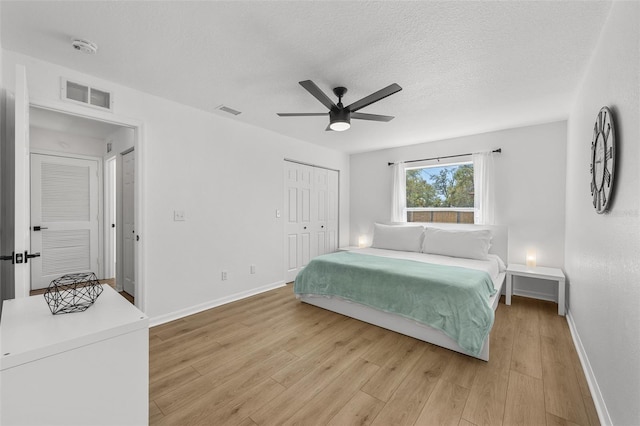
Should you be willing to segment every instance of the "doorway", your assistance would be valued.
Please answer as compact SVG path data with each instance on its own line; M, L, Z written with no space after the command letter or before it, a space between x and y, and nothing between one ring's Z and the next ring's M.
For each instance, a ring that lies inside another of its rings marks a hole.
M128 173L135 174L135 156L124 162L125 156L132 152L136 143L136 128L102 121L85 116L72 115L61 111L31 106L30 111L31 203L31 248L42 255L30 262L31 291L47 287L51 280L65 274L79 272L94 272L100 281L110 285L120 292L126 289L125 298L140 307L134 297L136 293L136 249L134 244L125 243L122 224L135 222L135 179L128 179L125 185L123 165L128 162ZM91 226L84 226L80 216L87 218ZM128 265L126 279L122 265ZM128 207L125 213L125 198Z

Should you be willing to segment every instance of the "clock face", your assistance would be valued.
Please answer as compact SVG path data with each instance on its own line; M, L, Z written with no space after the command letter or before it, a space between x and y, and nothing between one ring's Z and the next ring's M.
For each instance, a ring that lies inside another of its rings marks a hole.
M594 126L593 139L591 145L591 192L593 199L593 205L598 214L606 211L609 206L613 185L615 158L615 135L613 119L610 111L608 107L603 107L600 111L596 119Z

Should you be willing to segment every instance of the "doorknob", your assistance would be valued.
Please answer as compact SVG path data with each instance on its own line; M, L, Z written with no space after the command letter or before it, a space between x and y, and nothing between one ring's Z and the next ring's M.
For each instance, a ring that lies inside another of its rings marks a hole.
M48 229L48 227L34 226L33 229L33 231L41 231L43 229Z
M28 259L33 258L39 257L41 256L40 252L39 252L32 254L28 254L28 253L26 250L24 253L25 261L25 263L28 263Z

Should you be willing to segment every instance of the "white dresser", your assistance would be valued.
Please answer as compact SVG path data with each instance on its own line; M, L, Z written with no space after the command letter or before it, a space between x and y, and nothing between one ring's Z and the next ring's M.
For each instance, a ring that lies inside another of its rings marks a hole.
M127 301L109 286L105 285L104 290L93 306L83 312L57 315L52 315L42 295L5 301L0 322L0 425L148 425L148 317Z

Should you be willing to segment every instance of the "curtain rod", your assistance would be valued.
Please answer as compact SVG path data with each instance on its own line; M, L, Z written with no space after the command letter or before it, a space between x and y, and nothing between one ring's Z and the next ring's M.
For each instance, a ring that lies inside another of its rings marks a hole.
M468 154L462 154L445 156L430 158L413 160L409 160L401 163L410 163L426 161L432 160L436 160L452 158L473 155L473 153L466 153ZM499 148L492 151L490 152L495 153L501 153L501 148ZM389 162L387 166L391 166L398 163Z

